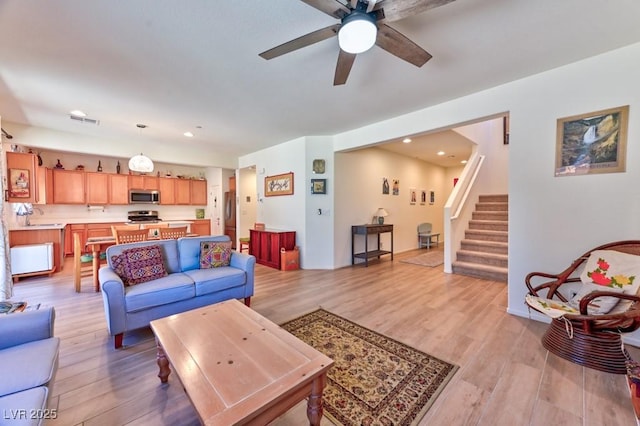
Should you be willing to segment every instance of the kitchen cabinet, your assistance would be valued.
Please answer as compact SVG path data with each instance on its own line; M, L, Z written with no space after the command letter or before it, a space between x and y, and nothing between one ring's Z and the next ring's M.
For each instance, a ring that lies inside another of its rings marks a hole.
M194 205L205 206L207 203L207 182L204 180L190 180L190 188L191 204Z
M87 204L94 204L105 205L109 203L109 179L107 174L99 172L85 172L86 184L86 197L85 199Z
M159 178L155 176L143 175L129 175L129 189L137 189L154 190L158 190L159 186Z
M57 169L53 169L53 203L58 204L85 204L85 173L82 171L70 171Z
M108 174L109 184L109 188L108 203L112 205L125 205L129 204L128 189L128 176L120 174Z
M191 204L191 189L190 181L185 179L175 179L175 204L180 205L187 205ZM162 199L162 193L161 196Z
M43 166L38 166L36 174L37 174L38 184L37 190L38 192L37 200L34 204L45 204L53 202L53 171L50 169Z
M209 219L196 219L191 223L190 228L190 232L197 235L202 236L206 236L211 235L211 227Z
M79 234L80 238L80 243L82 248L82 252L85 253L86 251L86 224L70 224L66 226L65 234L65 238L64 251L65 256L72 256L74 251L73 244L75 234Z
M175 189L175 185L176 179L172 178L164 178L162 177L157 179L160 181L158 182L160 194L160 205L172 205L176 204Z
M43 204L39 198L41 194L38 187L39 183L39 176L40 171L38 165L37 155L30 153L6 152L6 158L7 166L8 196L7 201L14 203L24 203Z
M277 269L281 269L281 247L288 251L294 249L296 236L295 231L274 230L270 229L260 230L250 229L250 239L249 254L254 255L257 263Z
M56 271L60 271L63 269L64 261L63 249L66 245L64 228L60 227L60 229L31 229L9 230L9 244L11 248L17 245L40 244L47 242L53 242L53 261Z

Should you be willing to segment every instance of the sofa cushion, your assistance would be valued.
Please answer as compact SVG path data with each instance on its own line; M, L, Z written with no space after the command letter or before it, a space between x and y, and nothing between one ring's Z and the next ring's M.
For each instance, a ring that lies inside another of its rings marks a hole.
M180 271L182 272L195 269L200 269L200 243L203 241L207 241L220 242L231 241L229 237L225 235L221 235L217 236L189 237L177 239L179 257Z
M164 265L164 260L160 246L156 245L151 246L136 247L123 250L121 254L112 256L112 262L115 272L122 278L125 285L133 285L157 279L168 275Z
M2 413L2 419L11 421L1 424L10 424L14 426L38 425L42 424L43 419L35 415L34 410L41 410L46 409L48 394L48 388L44 386L41 386L23 391L0 397L0 413Z
M175 273L157 279L125 288L125 303L127 312L134 312L176 302L195 297L195 288L193 280L183 273Z
M106 251L108 266L114 269L111 258L115 255L121 254L124 250L137 247L142 247L154 245L160 246L163 256L165 264L165 268L169 274L176 272L181 272L180 267L177 240L167 240L147 241L123 244L116 244L108 247Z
M574 297L569 300L569 305L579 311L582 298L593 292L597 292L604 291L616 293L623 293L624 289L616 287L609 287L591 283L584 283ZM591 315L601 314L605 314L611 311L618 303L621 299L611 296L601 296L592 300L587 307L587 313Z
M199 244L201 248L200 253L200 269L204 269L229 266L232 248L232 244L230 241L226 242L203 241Z
M244 271L240 269L231 267L218 267L216 268L191 270L183 273L187 275L195 282L195 288L196 296L213 293L227 289L243 285L246 283L246 275Z
M58 353L60 339L55 337L44 339L31 342L3 349L0 354L0 395L4 395L48 384L57 369ZM28 369L29 373L25 374Z

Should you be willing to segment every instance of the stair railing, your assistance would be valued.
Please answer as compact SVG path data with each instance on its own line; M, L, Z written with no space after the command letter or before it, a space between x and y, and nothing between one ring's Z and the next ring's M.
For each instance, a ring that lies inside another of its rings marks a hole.
M462 214L481 168L486 156L474 152L460 176L444 207L444 273L452 273L452 264L454 255L460 243L464 236L466 221L461 221L462 225L456 227L457 220ZM468 211L468 215L471 216L471 211Z

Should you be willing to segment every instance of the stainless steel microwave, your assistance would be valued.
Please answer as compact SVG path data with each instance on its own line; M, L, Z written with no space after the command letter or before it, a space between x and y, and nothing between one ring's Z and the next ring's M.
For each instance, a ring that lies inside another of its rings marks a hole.
M156 190L152 190L130 189L129 192L129 204L160 204L160 192Z

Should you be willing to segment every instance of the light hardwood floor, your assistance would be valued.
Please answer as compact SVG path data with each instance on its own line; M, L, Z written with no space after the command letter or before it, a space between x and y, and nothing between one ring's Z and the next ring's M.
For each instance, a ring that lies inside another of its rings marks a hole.
M423 419L420 425L506 425L558 425L627 426L636 424L624 376L611 375L575 365L550 354L541 347L540 338L547 325L506 313L506 284L443 273L441 267L431 268L399 262L418 253L412 251L373 263L367 268L358 266L329 271L320 270L280 271L258 265L252 308L276 323L281 323L321 306L332 312L459 366L458 371ZM81 294L73 292L72 265L68 260L64 270L51 278L32 278L21 281L15 286L15 299L56 306L55 334L61 338L60 363L51 398L51 408L58 408L58 417L47 425L198 425L199 421L175 375L170 376L169 385L161 385L158 378L153 335L148 328L125 335L124 349L114 351L112 339L107 335L101 295L93 292L89 277L83 278ZM307 419L303 408L300 404L274 423L281 425L303 425ZM633 357L640 360L640 350L630 347Z

